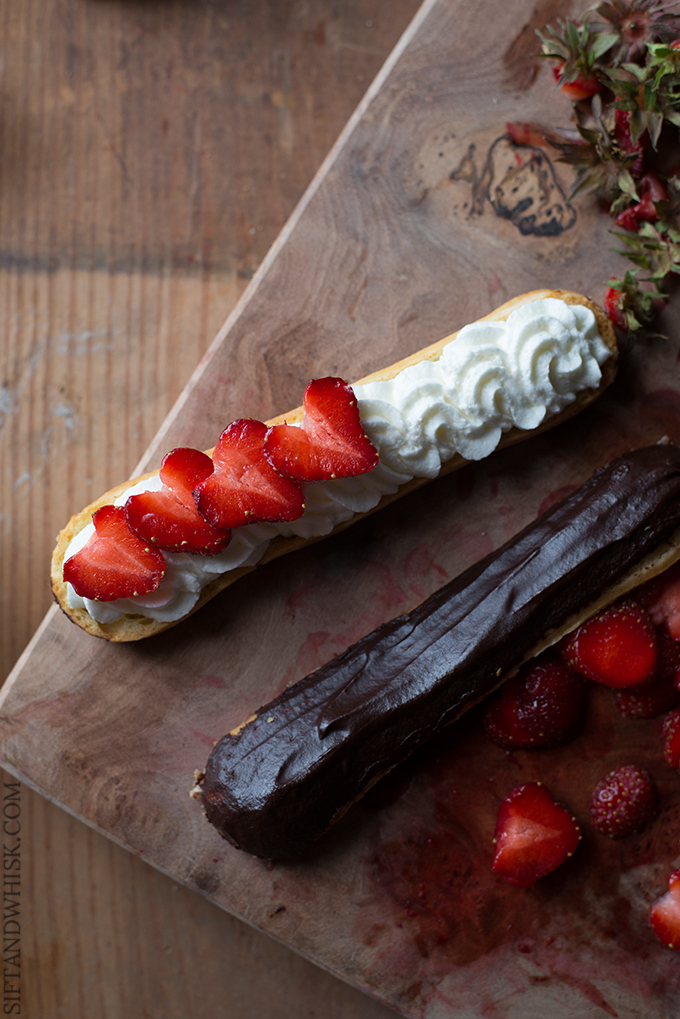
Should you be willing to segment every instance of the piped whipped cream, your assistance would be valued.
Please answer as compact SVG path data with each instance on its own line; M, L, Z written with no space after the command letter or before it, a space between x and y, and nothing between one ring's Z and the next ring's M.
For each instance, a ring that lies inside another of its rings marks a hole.
M150 594L108 602L83 599L68 585L68 604L73 608L84 608L102 625L133 612L164 622L176 621L191 611L202 591L217 575L259 562L274 536L318 537L330 533L336 526L374 508L383 496L392 494L413 478L434 478L456 452L468 460L481 460L495 450L503 433L514 427L529 431L568 406L580 391L599 387L602 366L612 354L600 336L593 311L549 297L516 308L505 322L483 321L466 326L442 350L438 360L424 360L407 367L391 379L353 385L366 435L379 451L380 463L364 475L307 484L304 515L291 523L258 523L234 529L228 547L218 555L163 554L168 568L159 588ZM131 494L162 487L158 475L129 487L115 502L123 505ZM65 559L81 549L95 531L90 523L70 542Z

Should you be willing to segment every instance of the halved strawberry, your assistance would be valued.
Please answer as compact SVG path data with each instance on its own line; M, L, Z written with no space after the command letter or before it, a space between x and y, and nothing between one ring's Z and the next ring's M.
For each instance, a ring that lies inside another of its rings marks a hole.
M300 482L318 481L362 474L374 468L379 462L378 453L367 437L362 426L355 396L351 387L341 378L328 377L312 381L306 388L303 399L304 415L302 427L284 424L272 427L266 437L264 447L267 459L278 471Z
M676 951L680 951L680 870L673 870L669 878L669 891L654 902L651 908L649 919L654 932L664 945Z
M658 793L655 783L647 770L633 765L623 765L616 768L601 779L596 786L591 798L590 810L593 825L601 833L612 839L619 839L646 828L657 814Z
M664 718L662 726L662 732L664 740L664 746L663 753L665 761L673 768L680 768L680 707L671 712Z
M588 678L617 689L633 686L651 679L655 672L657 661L657 647L656 636L652 622L640 605L630 598L616 603L592 617L561 643L560 654L567 665Z
M580 827L570 811L556 802L548 789L540 783L531 782L518 787L506 797L499 808L494 839L495 849L493 871L515 885L526 887L533 885L538 879L556 868L573 854L581 838Z
M96 531L84 547L64 562L63 579L70 583L79 596L93 600L107 601L147 594L158 587L165 573L165 561L159 551L150 547L131 531L126 521L124 508L107 504L96 511L92 519Z
M504 747L541 747L558 745L566 742L574 736L586 704L587 681L581 676L569 669L555 655L545 654L526 665L504 685L501 698L488 703L483 718L483 726L488 737Z
M283 477L273 468L265 457L262 446L268 429L264 423L250 419L240 419L231 423L222 433L213 454L214 471L194 489L194 496L199 513L213 527L227 529L261 521L290 521L299 518L304 510L304 495L299 485L289 478Z
M213 472L213 462L207 454L192 448L175 448L164 457L159 473L163 488L159 491L148 491L130 496L125 505L126 518L129 525L143 540L154 543L160 549L175 552L180 551L195 554L214 554L223 550L230 539L230 531L211 526L198 512L192 491Z

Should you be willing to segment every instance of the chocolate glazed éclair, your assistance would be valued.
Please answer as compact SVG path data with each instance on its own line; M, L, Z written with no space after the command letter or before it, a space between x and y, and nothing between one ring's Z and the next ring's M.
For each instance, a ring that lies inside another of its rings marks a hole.
M282 859L296 854L324 832L367 788L431 737L497 688L514 668L587 618L583 611L611 588L611 600L641 580L623 583L645 557L651 557L680 528L680 447L652 446L619 457L501 547L429 597L415 609L384 624L336 658L292 686L216 744L199 784L207 819L234 845L261 858Z

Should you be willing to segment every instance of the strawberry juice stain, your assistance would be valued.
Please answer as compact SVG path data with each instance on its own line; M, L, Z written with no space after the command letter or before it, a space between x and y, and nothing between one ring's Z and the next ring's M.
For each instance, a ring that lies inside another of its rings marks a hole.
M399 974L404 990L417 984L423 1008L443 978L458 974L463 992L466 968L478 974L487 956L490 967L520 955L530 960L533 970L525 984L547 981L572 987L606 1014L618 1014L597 987L603 980L612 981L634 999L660 1002L680 993L677 956L660 945L646 922L650 904L665 888L668 873L677 863L680 832L680 775L663 764L658 721L622 720L610 690L593 684L586 722L580 735L569 745L553 749L507 752L486 740L480 725L481 708L475 708L433 741L414 761L397 769L368 795L363 809L382 811L378 834L362 862L371 890L354 932L365 945L373 945L376 972L390 967L390 956L401 959ZM492 873L493 835L498 804L514 787L528 781L543 781L558 799L572 809L583 829L583 840L572 858L528 889L517 888ZM616 842L599 835L589 824L589 796L600 777L618 764L631 761L649 769L660 787L661 814L647 831Z

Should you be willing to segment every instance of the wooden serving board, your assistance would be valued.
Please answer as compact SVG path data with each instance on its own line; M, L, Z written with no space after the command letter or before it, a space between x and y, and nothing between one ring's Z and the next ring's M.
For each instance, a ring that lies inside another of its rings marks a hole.
M215 740L268 699L384 620L406 609L503 541L618 452L668 435L680 442L678 340L657 338L626 352L614 389L578 419L413 493L346 532L253 572L184 624L138 645L106 645L51 611L2 691L0 725L3 766L102 832L214 902L404 1013L423 1017L510 1017L672 1016L680 1005L678 958L660 945L645 923L650 903L663 889L677 857L680 828L680 778L662 763L658 723L622 721L607 690L594 691L584 732L566 749L508 754L484 740L475 711L379 786L312 850L294 863L268 866L234 850L207 824L189 791ZM504 136L506 121L566 121L570 108L551 88L548 68L536 68L534 29L568 8L545 3L532 10L520 0L489 4L483 32L473 29L461 0L426 0L139 467L156 467L163 452L175 445L211 446L228 420L241 416L269 417L297 405L308 378L333 373L352 379L391 363L523 292L540 287L562 287L602 297L607 276L619 270L606 219L585 201L570 210L562 200L563 173L542 150L512 149ZM574 859L530 890L514 889L490 873L496 806L512 787L531 778L543 780L582 819L585 837ZM650 768L659 785L663 812L651 830L619 844L600 838L587 826L589 791L607 769L631 759ZM669 336L677 336L677 311L663 323Z

